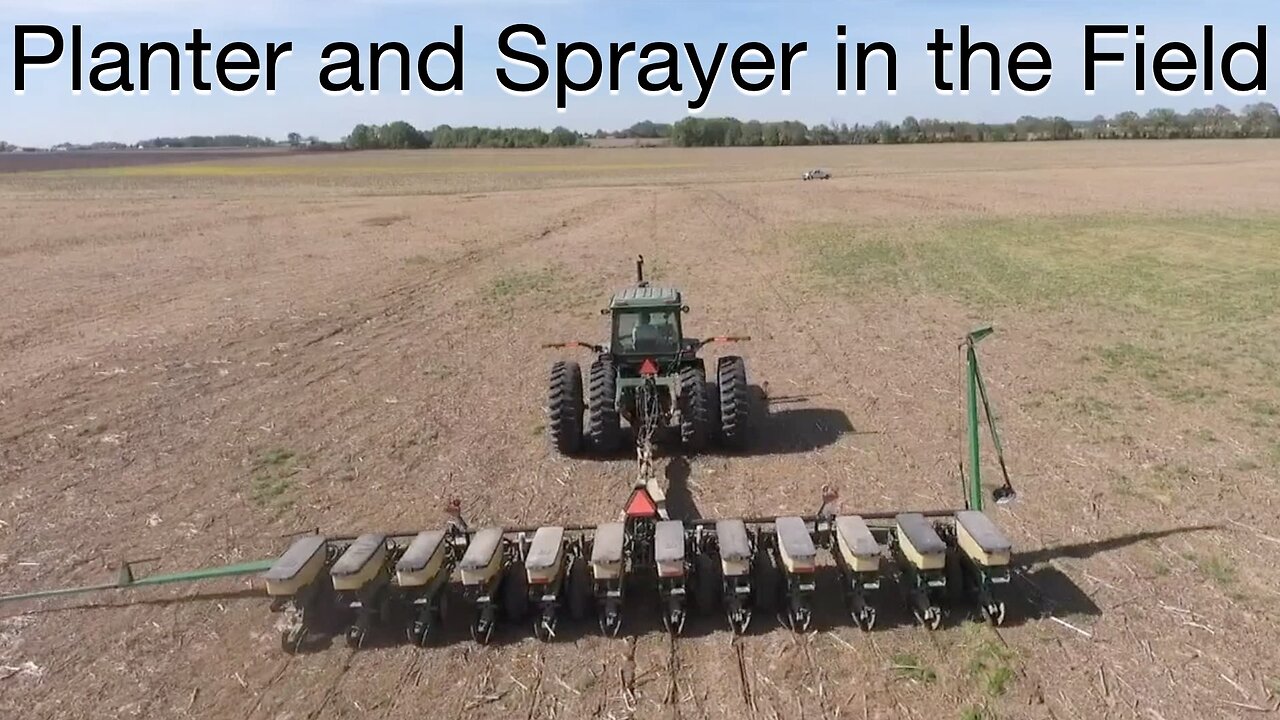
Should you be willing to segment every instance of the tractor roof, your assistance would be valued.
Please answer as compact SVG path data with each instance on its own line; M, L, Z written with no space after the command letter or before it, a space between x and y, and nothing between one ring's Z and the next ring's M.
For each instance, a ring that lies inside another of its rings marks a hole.
M672 288L645 286L635 286L617 292L610 301L610 308L647 307L681 305L681 296L680 291Z

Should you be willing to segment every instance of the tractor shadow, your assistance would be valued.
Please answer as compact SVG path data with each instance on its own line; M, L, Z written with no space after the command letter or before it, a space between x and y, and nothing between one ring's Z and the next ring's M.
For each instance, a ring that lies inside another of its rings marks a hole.
M726 448L718 437L713 437L706 448L694 454L703 456L744 457L782 455L807 453L833 445L844 435L875 435L877 431L860 431L855 428L846 414L839 409L798 406L810 402L806 396L785 396L769 397L766 389L753 384L749 389L748 435L742 448ZM586 446L573 454L577 458L615 461L635 458L635 429L624 423L622 440L617 448L609 451L599 451ZM659 458L683 454L678 427L665 427L657 430L654 436L654 457ZM713 417L713 426L718 427L718 419Z
M804 406L810 399L802 395L782 396L770 396L766 388L753 384L749 388L750 400L748 437L743 449L727 449L714 444L707 455L749 457L807 453L833 445L844 435L873 434L855 429L845 411L832 408L819 408Z
M688 484L688 480L691 474L691 465L688 459L680 454L671 458L666 464L664 472L667 483L666 498L666 507L669 517L687 521L702 520L703 516L695 501Z

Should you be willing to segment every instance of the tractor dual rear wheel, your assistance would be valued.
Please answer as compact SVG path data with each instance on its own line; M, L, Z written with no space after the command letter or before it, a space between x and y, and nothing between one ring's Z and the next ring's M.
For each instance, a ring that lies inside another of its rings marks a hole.
M578 452L582 446L583 428L583 387L580 366L575 361L557 361L553 365L550 373L547 410L548 420L548 434L552 445L559 453L568 455Z
M724 356L717 360L717 376L719 415L719 437L722 444L730 449L740 449L744 447L747 439L749 404L747 375L744 358L737 356Z
M686 450L695 452L705 449L712 433L710 406L714 399L708 395L704 369L695 365L683 368L680 372L680 430L682 444Z
M620 417L616 403L616 374L612 361L606 356L600 356L592 364L589 371L588 390L589 415L587 427L587 435L594 453L609 454L618 450L621 439Z

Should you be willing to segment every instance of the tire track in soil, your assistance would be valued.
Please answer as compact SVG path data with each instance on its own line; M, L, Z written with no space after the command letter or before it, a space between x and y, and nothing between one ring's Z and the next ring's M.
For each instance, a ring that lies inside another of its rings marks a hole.
M455 711L449 714L459 720L472 717L475 713L484 703L474 704L477 698L482 698L486 690L486 686L492 682L493 666L492 648L487 646L478 646L478 657L465 656L467 669L476 678L474 696L469 698L465 693L457 698ZM480 664L484 667L472 667Z
M378 341L389 337L402 338L405 324L429 324L451 312L457 305L456 293L442 292L449 286L482 264L496 259L517 248L524 248L554 239L556 235L577 226L593 215L592 211L608 203L608 199L594 198L565 211L547 222L538 230L463 251L430 265L425 277L419 277L386 290L373 298L377 308L344 321L307 341L304 348L352 331L381 317L392 318L391 322L377 328L368 337L370 347L379 347ZM298 362L286 371L290 377L317 370L321 373L306 380L309 386L343 369L347 364L331 365L326 371L316 363ZM429 299L445 299L444 306L428 314Z
M739 214L749 217L757 227L767 227L768 223L757 213L749 207L731 199L718 190L712 189L709 192ZM797 331L808 337L811 343L821 354L826 361L829 368L837 370L846 380L845 384L849 386L845 364L837 363L819 339L803 326L797 326ZM1034 696L1042 699L1051 717L1058 717L1049 705L1044 693L1045 684L1039 673L1020 664L1018 674L1034 683ZM791 316L795 316L795 307L780 290L769 273L765 272L763 276L767 285ZM987 624L987 626L1004 647L1013 650L998 629ZM908 456L906 449L890 436L888 441L904 457ZM936 651L942 652L937 639L931 631L928 636ZM888 662L873 640L872 645L881 659ZM927 199L915 195L907 194L908 198L923 201ZM750 256L745 247L741 248L745 256ZM895 696L895 703L901 707L901 703ZM1064 652L1072 654L1063 647Z
M757 226L766 226L769 224L749 207L729 198L719 191L712 189L711 193L739 214L751 218ZM1036 697L1042 698L1045 703L1045 707L1051 716L1057 717L1048 703L1048 698L1044 696L1045 683L1039 673L1020 665L1018 673L1034 684L1033 691ZM843 369L843 365L835 363L821 342L801 326L798 331L809 336L811 343L828 361L828 367ZM771 289L790 314L795 315L795 310L766 272L765 277ZM902 197L927 204L932 199L909 193L890 195L872 190L879 196L900 201ZM1013 649L998 629L988 626L1004 647ZM892 445L905 457L907 451L898 443L889 437ZM1070 656L1075 655L1063 645L1062 650ZM930 634L930 640L937 648L937 640ZM945 208L955 203L942 202Z
M791 317L796 316L796 308L778 286L768 268L763 262L755 260L749 249L740 243L738 247L740 256L751 257L760 273L764 283ZM854 386L849 381L845 364L838 363L819 338L803 325L795 325L796 332L807 338L825 361L828 369L838 372L844 381L844 387ZM708 192L729 207L732 213L751 218L757 230L767 228L769 224L751 208L729 198L718 190L712 189ZM817 676L821 682L825 675L812 656L810 647L806 641L802 651L811 674ZM889 683L887 688L897 708L906 708L900 696ZM868 637L869 642L876 653L887 666L892 665L876 644L874 638ZM820 692L819 701L824 717L831 717L831 709L827 706L825 696ZM889 442L900 454L907 456L906 449L890 437ZM849 399L841 392L826 394L842 399L849 405ZM936 637L929 633L929 642L938 650L938 644ZM712 219L704 205L699 205L708 219Z
M449 258L433 269L426 278L401 285L379 296L379 300L388 301L379 309L347 322L325 334L329 338L352 331L383 316L392 320L375 328L363 339L363 348L357 351L357 357L345 363L337 364L314 359L297 363L287 372L290 377L320 371L306 381L309 386L349 367L351 363L367 357L367 349L380 347L383 340L404 338L406 326L430 326L456 309L460 293L449 293L445 290L482 264L497 259L514 250L526 248L555 239L558 234L578 226L607 200L594 199L573 208L535 232L523 234L514 239L495 243L487 247L471 249ZM429 299L444 299L444 305L432 310Z
M439 292L457 278L462 270L495 259L514 249L544 242L594 216L593 212L610 202L609 198L594 197L557 214L536 231L521 234L460 252L431 265L425 276L394 286L371 298L378 308L340 321L336 326L320 331L298 345L300 351L348 333L380 317L395 317L397 321L380 328L370 339L383 339L389 334L401 337L397 332L406 321L423 322L447 315L452 304L427 318L419 313L427 308L426 298L449 297ZM101 401L105 397L119 397L121 389L116 383L93 383L67 390L42 403L43 407L56 407L60 415L74 414ZM340 371L343 366L330 366L327 370L293 356L296 360L274 377L276 381L284 381L316 371L320 374L306 378L303 386L310 386ZM279 346L279 337L273 333L255 333L246 341L243 335L226 339L217 345L223 352L234 347L243 355L254 355L259 348ZM45 431L47 423L19 423L18 429L9 431L5 438L6 443L15 442ZM25 380L26 387L36 387L67 372L67 368L55 367ZM207 383L208 392L215 393L237 385L242 380L229 377L225 383ZM148 402L146 397L131 393L130 409ZM303 328L275 328L268 325L268 330L289 334L304 332ZM186 380L204 384L208 379L194 373ZM123 416L132 415L126 408L119 408Z
M265 391L274 386L298 383L309 388L351 368L388 336L400 337L406 324L431 323L449 313L458 301L442 290L463 275L463 271L500 257L513 250L552 240L560 233L578 226L609 201L607 197L593 197L554 216L535 231L508 237L482 247L472 248L444 259L425 276L396 286L376 296L379 302L376 309L348 319L304 341L287 360L279 361L270 376L259 385ZM98 382L62 393L52 404L62 417L85 412L109 399L123 396L119 383ZM285 326L280 334L252 332L247 339L244 332L218 345L224 351L234 346L243 359L279 346L281 338L301 333L304 329ZM326 341L349 333L380 317L395 318L392 322L382 324L366 337L355 357L340 363L334 360L335 348L331 346L314 347ZM222 383L198 371L175 379L176 386L196 387L196 395L212 397L234 390L244 382L242 377L228 376ZM146 392L124 393L126 405L115 410L116 418L145 418L155 416L149 409L157 400ZM24 424L7 439L7 444L38 437L54 418L40 422ZM173 497L155 500L145 511L154 513L190 488L180 488ZM445 298L446 306L428 315L427 311L433 298ZM71 482L64 490L89 481L87 477ZM125 424L122 430L132 435L135 426ZM148 377L140 377L133 385L146 382ZM40 376L46 378L60 369Z
M320 716L332 700L351 666L358 650L349 648L336 675L325 687L324 693L317 707L307 712L306 719L311 720Z
M855 404L844 394L844 389L857 386L850 377L847 363L838 362L818 336L805 326L797 324L793 326L796 332L805 337L825 362L828 373L827 378L838 374L840 389L833 393L829 392L823 393L842 400L851 407ZM797 308L779 287L768 267L763 262L755 261L756 267L760 270L763 281L779 302L786 310L788 317L797 317ZM767 228L770 224L751 208L729 198L719 191L711 188L710 193L725 204L732 210L753 220L757 230ZM908 464L912 465L911 455L895 438L890 432L880 434ZM749 248L740 245L739 250L742 256L753 257ZM864 405L868 407L876 400L873 396L871 401Z
M868 643L874 653L880 660L886 671L892 671L893 667L892 661L880 648L874 637L868 635ZM907 706L902 702L902 698L895 688L891 681L884 686L891 699L894 707L905 710Z
M896 188L870 186L859 188L859 192L872 196L889 204L914 210L936 210L956 212L968 215L975 214L975 210L983 210L974 205L935 196L930 196Z
M663 705L666 710L666 716L672 720L679 720L682 716L680 709L681 699L679 695L680 689L677 678L680 671L680 665L677 650L677 640L674 634L668 633L667 642L667 654L665 668L667 675L667 690L663 700Z
M813 657L812 650L812 643L818 638L818 633L814 633L808 637L798 635L793 638L793 642L800 646L802 655L808 666L809 675L817 680L818 700L819 707L824 718L833 717L833 710L828 703L827 694L827 675Z
M738 256L751 258L762 281L777 300L785 309L788 317L796 317L796 307L779 288L769 267L762 261L756 259L750 248L739 240L740 234L722 233L722 238L737 245ZM839 372L845 388L854 386L849 380L844 363L837 363L818 337L802 325L796 324L791 326L797 333L807 339L825 362L830 375ZM730 209L730 215L741 215L750 218L757 230L767 228L769 224L748 206L731 199L718 190L712 189L707 192L720 201ZM824 390L824 394L844 401L848 404L852 405L842 388L835 393ZM714 224L719 224L704 204L697 204L708 221ZM830 381L824 385L831 386Z
M292 663L294 656L290 655L286 655L278 670L274 673L264 686L261 692L259 692L255 701L248 711L244 714L244 720L250 720L260 707L267 693L283 675Z
M886 655L880 647L871 633L866 633L866 639L873 652L883 665L883 671L892 672L895 664L892 657ZM891 680L884 685L885 690L890 697L894 707L901 709L908 715L912 714L909 708L903 701L903 697L895 687ZM933 632L922 628L916 628L920 632L924 632L934 650L939 653L943 653L939 643ZM864 711L868 710L869 698L864 688ZM839 712L838 706L835 711Z
M638 708L638 703L635 692L636 671L635 654L638 638L633 635L625 637L626 648L622 667L619 671L619 681L621 698L629 716L634 714Z
M305 716L308 720L319 717L321 712L328 706L342 679L346 674L357 651L353 649L348 648L342 663L332 681L326 684L323 695L318 706L308 711ZM250 720L259 710L269 691L281 680L286 679L286 671L292 666L295 656L289 654L281 664L279 670L271 677L258 695L254 703L244 715L244 720Z
M945 658L948 654L938 639L938 631L924 628L920 628L921 632L924 632L930 646L933 650L935 655L940 658ZM949 700L953 700L957 706L962 702L963 698L948 691L944 691L943 696Z
M797 648L807 667L807 674L818 681L819 706L822 717L832 717L832 711L827 702L825 687L826 674L812 657L810 642L798 635L792 638L793 648ZM733 242L742 235L722 233L722 237L737 245L738 257L751 257L766 285L791 316L795 316L795 308L778 288L764 264L754 259L752 252L739 241ZM750 218L758 229L769 224L752 209L728 198L718 190L710 189L709 193L731 209L731 214L738 214ZM743 701L753 712L757 711L745 672L742 644L735 642L735 652L739 666L740 688ZM836 366L825 349L818 340L801 327L799 331L827 358L829 367ZM709 223L719 225L704 203L697 203L696 207L702 212ZM803 704L796 695L796 699L803 715Z
M1051 717L1058 717L1050 704L1050 698L1045 695L1046 684L1041 674L1020 663L1018 664L1018 674L1034 683L1034 697L1040 698ZM1015 570L1015 578L1019 579L1029 586L1036 597L1027 599L1042 612L1046 611L1041 601L1046 597L1026 578L1024 573ZM1007 515L1023 534L1037 542L1041 547L1045 546L1044 540L1012 512ZM1056 648L1079 667L1089 663L1082 662L1077 653L1069 645L1059 642ZM1005 648L1013 650L1000 628L984 623ZM1069 705L1067 717L1081 717L1069 700L1065 703ZM1050 563L1051 567L1058 567Z
M756 259L750 249L739 241L738 246L739 256L751 258L764 283L785 309L789 317L796 317L796 307L781 290L773 278L773 274L765 263ZM802 325L794 325L795 331L804 336L819 353L825 361L828 369L839 373L846 387L854 386L849 380L844 363L837 363L820 339ZM741 215L752 219L757 230L766 228L770 225L762 217L749 207L731 199L718 190L710 189L709 193L728 207L733 215ZM701 204L699 205L709 221L714 221L709 211ZM842 392L826 394L848 401ZM732 236L726 233L725 238L742 236Z
M612 716L609 706L615 681L610 674L609 656L600 661L601 673L583 696L582 706L590 709L590 717L597 718ZM625 704L628 672L634 677L634 647L630 636L624 639L624 650L618 672L617 689Z
M745 643L742 637L735 635L732 640L738 671L739 686L741 697L745 707L749 710L753 718L758 716L759 712L755 699L754 690L750 681Z
M559 192L591 190L630 191L668 190L683 191L703 187L703 183L686 179L670 180L655 179L647 182L613 183L566 184L540 189ZM475 190L467 190L428 192L383 192L356 196L363 198L418 198L423 197L438 198L471 195L470 199L497 196L529 194L539 189L522 187L511 189L495 189L477 193ZM769 178L752 178L717 180L719 186L748 186L775 185L780 187L792 185L794 181L790 179ZM920 174L921 170L889 174L892 175L908 175ZM878 178L879 174L859 177Z
M577 704L584 716L598 718L604 715L608 702L610 681L608 675L609 664L607 659L602 659L598 662L600 669L599 675L592 669L587 669L593 679L587 688L576 693L579 699ZM584 652L583 659L584 664L588 658Z
M1051 718L1060 717L1054 711L1044 691L1046 686L1040 673L1033 669L1029 669L1024 663L1017 663L1017 674L1033 683L1033 699L1039 699L1045 710ZM1007 650L1015 652L1015 648L1008 643L1000 628L984 622L983 624L987 629L1000 643ZM1071 713L1066 717L1084 717L1079 713L1075 711L1075 707L1070 707ZM1070 657L1072 653L1060 642L1059 649Z
M534 664L535 675L530 698L528 710L526 714L526 720L534 720L539 717L538 710L540 702L542 698L542 688L545 672L545 658L543 653L543 649L540 647L535 651Z
M420 684L422 670L426 660L426 652L414 652L393 686L396 690L380 715L382 717L390 717L406 693L401 690L410 686L416 687Z
M1042 618L1054 616L1054 608L1058 601L1027 577L1024 571L1015 569L1014 579L1021 582L1027 589L1022 598L1034 605ZM1036 697L1042 700L1046 709L1052 717L1060 717L1052 710L1050 696L1045 694L1046 683L1040 673L1029 670L1020 663L1019 674L1032 680ZM1005 515L1017 529L1041 548L1047 547L1044 538L1015 513L1010 512ZM1057 640L1056 651L1066 656L1075 667L1082 667L1092 664L1091 660L1082 659L1081 654L1074 645ZM1055 701L1059 701L1067 706L1064 711L1067 717L1082 717L1068 695L1060 694ZM1074 584L1079 583L1067 572L1068 568L1049 560L1046 565L1060 573ZM1011 649L1004 632L997 628L991 628L1002 643ZM1069 492L1084 497L1083 493L1072 487L1056 491L1060 493ZM1135 700L1146 703L1150 702L1138 693L1133 693ZM1103 556L1102 560L1115 567L1117 560ZM1101 655L1097 660L1110 666L1111 662ZM1131 629L1127 631L1137 645L1137 638L1133 637ZM1127 628L1128 617L1121 611ZM1035 677L1028 678L1034 672ZM1095 639L1094 648L1098 647ZM1126 707L1131 703L1125 702Z
M511 247L552 237L557 230L570 227L581 220L586 212L601 201L597 199L571 209L564 217L547 225L540 231L531 235L523 235L513 241L500 243L495 247L470 250L443 262L441 268L422 281L405 284L382 294L381 298L400 298L398 302L375 313L370 313L342 324L305 342L304 348L334 337L379 316L404 315L424 305L421 298L424 291L437 290L451 279L450 269L480 262L499 255ZM277 381L288 382L290 378L308 374L305 385L310 386L339 372L344 366L331 363L316 363L308 353L276 375ZM114 384L97 392L77 389L62 395L59 403L64 411L74 411L101 401L101 396L118 394L119 388ZM236 384L239 379L230 379L220 387L216 381L205 387L207 393L214 394ZM40 432L40 424L33 424L14 434L10 441ZM374 334L375 339L396 331L401 322L388 325ZM199 374L194 374L184 381L204 385L205 379ZM149 399L143 397L130 404L136 408L145 406ZM241 338L222 343L224 348L241 343ZM139 415L139 411L131 410L124 415ZM77 401L70 405L66 403L72 397ZM254 346L250 343L246 351L252 352ZM322 369L321 365L329 365L329 369Z

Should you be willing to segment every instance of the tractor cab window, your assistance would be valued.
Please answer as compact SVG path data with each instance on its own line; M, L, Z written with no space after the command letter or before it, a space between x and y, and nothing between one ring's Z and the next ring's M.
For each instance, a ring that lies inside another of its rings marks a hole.
M613 345L616 349L624 353L642 353L669 354L678 352L680 338L678 309L637 309L618 311L615 316Z

